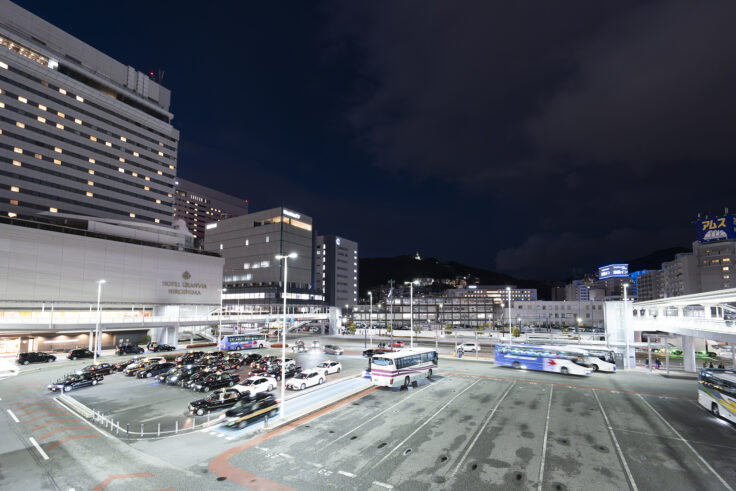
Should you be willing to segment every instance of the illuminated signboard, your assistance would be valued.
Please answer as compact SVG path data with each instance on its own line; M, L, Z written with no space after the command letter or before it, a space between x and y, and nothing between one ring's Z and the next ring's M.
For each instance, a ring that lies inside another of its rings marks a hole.
M705 242L730 239L736 239L736 215L729 214L729 215L720 216L707 219L698 220L698 238L699 242Z
M301 218L300 214L296 213L286 209L284 209L283 212L284 215L297 219L299 219Z
M605 266L599 268L599 278L602 279L613 278L628 277L628 264L613 264Z

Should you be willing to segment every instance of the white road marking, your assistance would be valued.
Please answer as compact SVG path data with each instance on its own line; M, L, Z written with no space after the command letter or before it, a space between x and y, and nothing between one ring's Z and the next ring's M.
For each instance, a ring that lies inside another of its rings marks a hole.
M376 467L384 461L394 452L402 446L414 435L435 418L441 412L450 404L457 398L469 389L480 381L480 379L474 382L461 391L452 398L446 403L423 423L418 427L414 431L391 450L381 459L372 467Z
M337 473L343 475L347 477L354 478L356 477L356 475L352 473L340 470L340 471Z
M638 488L635 482L632 474L629 468L626 460L624 456L621 448L613 431L613 429L607 416L599 399L595 390L593 390L593 394L598 404L605 421L607 428L617 450L618 454L628 478L631 487L633 491L638 491Z
M231 440L235 437L226 437L226 440L230 441Z
M484 423L476 433L476 435L465 451L455 467L450 474L450 477L454 476L461 466L480 436L487 426L496 412L501 403L506 397L517 382L512 382L495 405Z
M268 451L268 449L261 447L257 446L253 447L255 448L262 451Z
M285 458L289 459L293 459L294 457L291 456L291 455L283 453L279 453L279 455Z
M214 434L219 438L223 437L226 435L219 433Z
M44 460L49 460L48 456L33 437L28 438L30 441L38 451Z
M13 412L9 409L7 409L8 414L9 414L16 424L20 422L19 420Z
M318 468L321 468L322 466L321 464L317 463L307 462L311 465Z
M685 440L675 428L657 411L651 406L641 394L638 394L640 398L661 420L698 458L718 479L722 483L724 487L730 491L734 490L708 463L690 444L687 440Z
M546 418L545 428L543 442L543 447L542 451L539 478L539 482L538 491L542 491L543 479L545 463L547 444L548 433L549 427L551 406L553 391L554 386L550 386L550 394L547 411Z
M398 402L377 414L349 431L338 437L333 440L325 445L325 447L330 445L340 440L345 437L377 418L384 414L395 407L401 404L410 398L429 388L437 385L441 383L447 379L443 379L433 384L428 385L421 389L404 398Z
M393 489L393 486L389 484L384 483L377 481L373 481L373 484L387 489Z

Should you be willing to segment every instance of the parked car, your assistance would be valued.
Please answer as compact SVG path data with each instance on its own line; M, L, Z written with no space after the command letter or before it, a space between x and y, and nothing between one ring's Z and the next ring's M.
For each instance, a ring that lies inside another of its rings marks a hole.
M395 348L403 348L405 347L405 343L402 341L394 341L391 343L389 343L389 346Z
M292 352L299 353L306 352L307 350L303 342L300 342L293 346L292 347Z
M256 353L252 353L247 355L246 355L243 360L244 365L245 364L250 365L257 362L261 360L263 356L260 354Z
M136 378L148 378L165 373L172 369L176 367L176 363L165 362L167 363L155 363L148 366L140 370L136 374Z
M277 381L280 381L282 376L281 364L272 364L266 372L266 375L272 377ZM285 378L289 378L294 376L302 371L301 367L298 367L294 364L288 364L288 362L285 366L284 375Z
M56 357L53 355L41 352L28 352L24 353L20 353L17 355L16 362L22 365L26 365L30 363L51 362L55 361Z
M166 344L156 344L150 351L157 352L172 351L176 350L176 347Z
M464 343L460 345L459 344L458 349L463 348L461 349L465 352L479 352L481 351L480 346L475 343Z
M88 349L75 349L70 351L67 358L71 360L75 360L83 358L94 358L94 353Z
M210 412L232 407L243 397L242 393L233 389L221 389L214 392L205 398L193 401L188 405L189 412L200 416Z
M52 391L57 391L68 392L74 389L83 387L96 385L104 379L103 375L96 373L89 372L87 373L82 373L72 374L60 379L53 383L48 385L48 389Z
M225 413L226 421L226 426L242 428L266 415L271 416L275 415L279 410L279 402L272 394L264 393L259 393L252 397L247 396L242 398L230 409Z
M204 366L200 365L189 365L184 367L179 367L175 370L165 374L164 382L169 385L176 385L183 386L186 381L193 375L204 369Z
M340 373L342 368L341 363L334 361L326 361L315 367L315 370L322 371L326 375L334 373Z
M236 374L232 375L227 373L220 373L218 374L211 374L194 384L193 389L197 391L210 392L208 391L226 387L232 387L240 382L240 376Z
M145 350L141 347L136 345L128 344L119 345L115 353L120 356L130 354L143 354Z
M127 376L136 376L137 372L141 370L160 363L164 363L167 361L162 357L152 357L150 358L143 358L140 362L133 364L128 365L123 371L123 374Z
M206 367L201 370L191 374L187 379L182 381L181 386L188 389L192 389L196 384L203 380L213 372L207 371Z
M196 352L189 352L179 356L175 360L175 362L180 365L188 365L193 364L200 361L200 359L206 354L200 350Z
M278 384L276 379L272 377L259 375L250 377L234 387L234 388L247 395L251 396L260 393L274 390Z
M309 387L321 384L324 382L324 374L315 370L305 370L286 383L286 388L293 390L303 390Z
M90 372L98 373L103 375L107 375L111 374L115 371L115 367L108 363L99 363L95 364L86 366L79 371L82 373L92 373Z
M328 354L337 355L342 355L344 351L343 350L342 348L336 345L325 345L323 349L324 353Z
M116 371L121 372L127 367L133 364L139 363L145 359L145 357L139 356L132 357L133 358L116 363L113 366Z

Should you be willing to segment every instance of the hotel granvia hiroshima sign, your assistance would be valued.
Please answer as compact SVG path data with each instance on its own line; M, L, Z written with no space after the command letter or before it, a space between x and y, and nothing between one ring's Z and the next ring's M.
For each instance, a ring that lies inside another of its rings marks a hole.
M202 295L202 290L207 289L206 283L202 283L190 282L191 275L188 271L184 271L181 276L183 281L162 281L162 286L167 288L169 294L178 295Z

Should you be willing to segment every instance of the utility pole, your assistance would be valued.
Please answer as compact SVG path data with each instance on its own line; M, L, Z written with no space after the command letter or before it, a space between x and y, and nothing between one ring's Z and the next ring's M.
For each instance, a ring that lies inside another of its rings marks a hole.
M388 282L390 286L390 290L388 296L390 300L390 320L391 324L390 339L390 344L393 345L393 333L394 329L393 322L393 290L394 280L390 279Z

